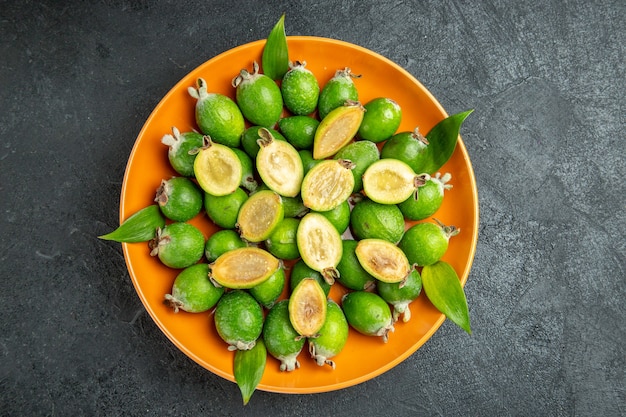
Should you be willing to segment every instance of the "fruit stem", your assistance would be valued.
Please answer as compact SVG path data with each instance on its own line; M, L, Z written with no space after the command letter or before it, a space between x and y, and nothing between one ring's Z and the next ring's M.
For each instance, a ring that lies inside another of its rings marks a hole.
M257 144L258 142L259 146L264 147L269 146L275 139L271 132L266 128L263 127L258 130L259 139L257 139Z
M184 306L183 302L182 302L174 297L170 294L166 294L165 296L164 303L166 305L169 307L173 308L174 312L174 313L178 313L180 309Z
M415 128L411 135L414 139L424 144L425 145L429 145L429 142L427 138L423 135L421 133L419 130L419 127L415 127Z
M441 221L436 218L434 218L435 222L440 226L443 232L446 236L448 238L452 237L460 233L460 229L453 225L447 226L441 222Z
M333 285L336 279L340 278L340 274L338 270L334 267L327 267L322 270L321 273L324 279L329 285Z

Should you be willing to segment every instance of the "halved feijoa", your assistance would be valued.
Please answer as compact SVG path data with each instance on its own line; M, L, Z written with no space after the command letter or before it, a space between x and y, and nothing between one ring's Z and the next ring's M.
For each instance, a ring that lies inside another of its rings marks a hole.
M207 193L216 196L223 196L233 193L239 186L241 182L243 174L242 165L236 153L228 146L213 142L207 135L203 146L199 151L194 161L194 173L200 187Z
M272 190L283 196L290 197L295 197L300 191L300 187L304 175L302 161L298 152L290 143L280 140L276 140L268 129L262 128L258 132L261 138L257 141L261 147L256 158L256 165L258 173L265 184Z
M311 212L303 217L298 228L296 238L298 247L303 261L312 269L321 273L328 284L332 285L339 276L339 272L336 268L342 257L342 240L340 235L337 230L330 221L320 214Z
M218 257L216 261L210 265L210 278L218 284L228 288L243 289L251 288L264 282L280 267L280 261L268 252L260 248L254 247L246 247L235 249L227 252Z
M319 163L309 170L302 181L301 195L303 200L304 205L312 210L321 212L331 210L347 200L354 188L354 178L350 170L355 166L348 160L340 160L329 159Z
M326 115L321 121L315 133L313 148L313 155L315 159L323 159L333 155L350 142L356 134L363 119L365 110L359 102L348 101L345 105L336 108Z
M356 247L355 252L358 259L362 267L370 274L377 279L381 281L390 283L403 281L411 271L411 267L407 258L403 251L394 244L384 239L369 238L360 240Z
M273 191L269 190L262 190L253 194L244 202L239 211L237 221L237 227L242 238L250 242L260 242L268 238L274 229L284 217L284 211L280 195Z
M297 333L303 337L316 337L319 331L322 327L326 319L327 305L327 298L320 284L314 279L310 278L306 278L297 285L290 296L288 305L290 322Z

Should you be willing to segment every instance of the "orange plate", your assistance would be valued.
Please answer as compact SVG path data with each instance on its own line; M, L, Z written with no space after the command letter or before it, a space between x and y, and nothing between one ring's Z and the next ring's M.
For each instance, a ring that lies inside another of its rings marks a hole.
M139 134L129 159L121 191L120 222L152 202L161 180L175 175L167 160L167 149L159 140L175 126L182 132L196 129L194 114L195 99L189 96L187 88L194 85L199 76L207 81L209 90L235 97L231 81L243 67L251 69L253 61L261 62L261 55L265 40L240 46L212 58L185 76L157 105ZM394 367L413 353L431 337L445 319L422 294L411 306L412 318L408 323L398 322L386 345L379 337L366 337L351 330L346 348L335 358L336 369L317 366L304 348L299 357L301 368L292 372L279 372L279 362L269 356L265 372L258 389L284 393L317 393L345 388L371 379ZM305 61L322 86L332 77L337 69L350 68L362 77L355 80L361 101L365 103L378 96L394 98L404 110L400 131L411 131L418 125L422 132L427 132L448 114L423 85L395 63L367 49L337 40L313 37L288 37L289 59ZM138 295L154 321L172 342L195 362L221 377L233 381L233 355L217 334L210 314L175 313L162 303L165 294L170 292L173 281L178 271L166 268L157 259L150 256L147 243L122 244L129 273ZM477 191L472 167L463 142L459 141L453 156L440 171L452 173L453 188L447 192L443 205L436 215L443 223L460 227L461 233L452 239L444 259L453 266L465 285L475 253L478 228L478 210ZM208 236L217 229L204 215L200 215L191 221ZM338 301L345 291L337 283L331 291L331 298Z

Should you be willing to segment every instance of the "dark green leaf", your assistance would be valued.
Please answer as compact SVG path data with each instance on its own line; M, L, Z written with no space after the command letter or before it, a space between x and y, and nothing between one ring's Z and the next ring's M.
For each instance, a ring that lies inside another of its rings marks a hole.
M289 64L288 49L284 23L285 15L283 14L270 33L267 39L263 50L262 59L262 67L263 73L272 79L277 80L281 79L289 69Z
M158 206L159 205L153 204L142 209L132 215L123 222L117 229L110 233L98 237L104 240L110 240L120 242L132 243L149 241L155 237L156 230L165 226L165 220Z
M424 266L421 274L422 280L423 288L428 298L434 306L453 322L470 334L471 332L469 314L465 293L456 272L451 265L443 261L439 261L434 264L428 266Z
M450 158L454 152L462 123L473 111L473 109L447 117L434 126L426 136L429 143L425 150L427 163L424 169L424 172L431 174L440 169Z
M267 351L262 339L258 339L254 347L249 350L237 350L235 354L234 363L234 376L242 395L244 406L248 403L257 386L262 378L265 369L267 356Z

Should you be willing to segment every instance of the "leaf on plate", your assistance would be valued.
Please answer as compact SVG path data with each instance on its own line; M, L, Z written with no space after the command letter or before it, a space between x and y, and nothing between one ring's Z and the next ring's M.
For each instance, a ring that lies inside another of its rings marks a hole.
M425 153L427 162L423 172L430 173L434 173L439 169L447 162L454 152L462 123L474 110L471 109L445 118L432 128L426 136L429 144L426 148Z
M448 318L468 333L471 334L469 314L466 297L458 276L453 267L449 264L443 261L439 261L431 265L424 266L422 272L422 285L427 297L434 306Z
M270 32L263 50L262 57L262 67L263 73L272 79L277 80L281 79L289 69L288 49L284 23L285 15L283 14Z
M244 406L248 403L257 386L262 378L266 366L267 352L266 348L262 339L258 339L254 347L249 350L237 350L234 359L234 376L237 384L241 392Z
M104 235L99 236L100 239L119 242L132 243L149 241L155 237L156 230L165 226L165 220L158 206L159 205L153 204L142 209L132 215L128 218L114 231Z

